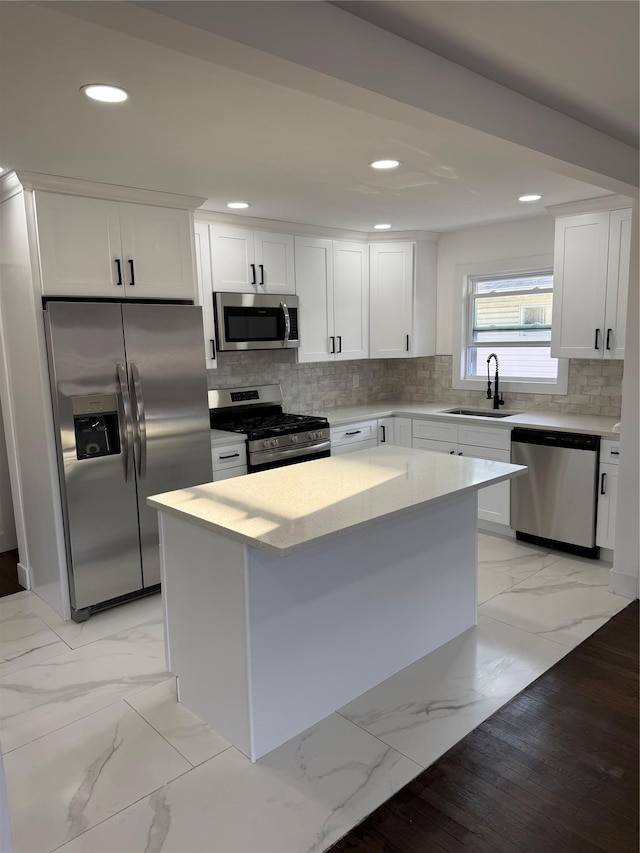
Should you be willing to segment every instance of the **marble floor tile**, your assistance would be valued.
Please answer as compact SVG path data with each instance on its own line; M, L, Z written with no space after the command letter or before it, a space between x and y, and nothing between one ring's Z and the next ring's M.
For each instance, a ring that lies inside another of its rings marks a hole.
M496 537L487 537L479 541L478 550L479 565L478 570L478 604L482 603L522 581L562 558L560 553L540 548L511 539Z
M128 697L126 701L157 731L194 766L204 762L228 748L230 744L177 700L176 681L174 676L160 683Z
M628 599L610 593L608 589L610 566L599 562L571 557L562 557L549 566L481 605L478 612L484 615L573 648L589 636L629 603Z
M567 653L567 648L491 619L480 617L478 625L408 667L340 709L339 713L424 767L429 765Z
M49 851L82 833L144 796L191 769L191 765L133 710L121 701L12 752L5 757L5 770L14 844L17 851Z
M161 595L157 593L146 597L128 602L92 615L86 622L76 623L72 621L61 622L53 627L56 632L70 647L75 648L99 640L149 621L162 619L162 604Z
M39 663L70 650L68 645L37 616L33 614L18 614L12 618L8 617L0 622L0 676L9 674L33 663Z
M130 853L134 851L178 853L320 853L419 773L421 768L335 713L254 764L232 747L60 848L57 853Z
M167 678L162 624L158 621L145 624L59 655L44 662L26 667L0 678L0 737L2 741L3 752L7 752L122 699Z
M27 590L0 598L0 623L9 619L13 620L22 615L34 615L39 617L48 627L53 628L59 624L64 624L63 620L51 607L32 591Z

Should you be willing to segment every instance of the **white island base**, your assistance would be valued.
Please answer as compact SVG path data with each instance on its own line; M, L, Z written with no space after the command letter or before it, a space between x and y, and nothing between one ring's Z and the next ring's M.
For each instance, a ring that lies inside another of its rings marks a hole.
M476 624L477 530L477 491L425 509L415 509L289 555L277 556L161 512L161 545L164 556L163 588L166 603L166 635L169 668L178 678L179 700L254 761L406 666Z

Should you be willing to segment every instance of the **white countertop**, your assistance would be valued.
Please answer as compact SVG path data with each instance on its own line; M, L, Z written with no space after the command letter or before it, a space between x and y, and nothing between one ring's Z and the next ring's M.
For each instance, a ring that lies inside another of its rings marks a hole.
M618 440L620 436L614 426L619 418L537 411L511 415L505 418L482 417L447 414L443 410L455 408L482 408L474 405L438 403L413 403L402 400L368 404L362 406L328 409L317 413L327 417L331 426L337 426L362 419L387 417L392 415L428 419L435 418L455 422L510 429L515 426L599 435L604 438ZM487 412L492 411L488 403Z
M510 479L526 471L523 466L399 447L381 446L344 455L311 461L153 496L147 500L150 506L250 545L282 555L323 538L335 536L417 506L439 503L457 495L477 490L488 484Z

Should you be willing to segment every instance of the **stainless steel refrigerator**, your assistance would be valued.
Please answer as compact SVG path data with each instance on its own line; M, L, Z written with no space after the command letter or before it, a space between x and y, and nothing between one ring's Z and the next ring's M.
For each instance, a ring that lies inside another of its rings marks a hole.
M159 589L160 573L157 512L146 505L147 496L213 480L202 316L200 307L178 304L47 301L44 312L63 511L72 614L73 619L80 622L99 609Z

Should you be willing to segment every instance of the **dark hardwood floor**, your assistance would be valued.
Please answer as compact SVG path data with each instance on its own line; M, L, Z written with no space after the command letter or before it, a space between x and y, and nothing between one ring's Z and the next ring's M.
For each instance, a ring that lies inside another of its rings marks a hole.
M18 553L17 549L0 553L0 597L23 591L24 588L19 584L17 571Z
M471 851L488 853L638 853L638 601L635 601L456 745L330 849L335 853L428 853Z

